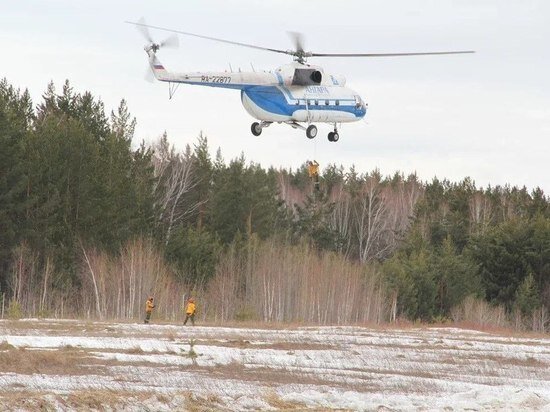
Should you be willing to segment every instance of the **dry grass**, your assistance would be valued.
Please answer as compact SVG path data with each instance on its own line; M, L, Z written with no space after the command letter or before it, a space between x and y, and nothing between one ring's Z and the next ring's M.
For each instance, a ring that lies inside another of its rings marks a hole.
M187 391L184 395L185 399L184 403L185 411L192 412L203 412L222 411L227 409L224 405L222 400L217 396L212 394L208 394L204 396L200 396L196 394Z
M285 401L274 391L270 391L270 392L266 394L263 398L271 407L275 408L280 411L288 410L297 411L306 409L306 405L302 403Z
M36 373L47 374L62 374L66 375L71 374L85 374L89 373L89 368L82 365L84 362L88 365L95 364L99 367L101 362L89 356L85 352L78 350L71 349L40 351L42 350L28 350L24 348L14 348L7 351L0 352L0 372L13 372L23 374L32 374Z
M65 405L69 410L95 410L102 411L110 409L119 410L126 409L124 404L138 402L140 403L156 395L150 391L142 391L138 392L102 389L98 390L85 390L75 391L67 395L57 395L58 402Z
M7 351L15 349L15 347L7 342L8 341L4 341L0 342L0 351Z
M252 367L248 367L236 361L234 361L228 364L202 367L188 368L207 375L229 380L236 380L240 382L261 382L269 386L292 384L319 386L341 387L349 389L352 387L339 379L334 379L334 374L328 379L311 372L300 372L284 367L271 367L259 365ZM366 389L363 386L360 390Z
M373 323L364 323L340 325L335 324L315 325L297 322L284 323L280 322L244 321L231 321L223 323L217 322L202 322L199 326L247 329L276 330L296 330L306 327L363 327L377 332L408 331L430 328L446 328L451 327L459 329L481 331L495 336L521 338L548 338L548 334L524 331L517 331L511 328L501 326L483 325L468 321L436 323L425 323L413 322L399 318L396 322L379 324ZM9 329L11 333L18 334L19 330L37 329L53 335L87 336L91 333L95 336L134 336L135 332L116 329L116 324L135 324L136 320L114 320L115 324L105 321L85 321L85 323L76 319L42 320L4 320L0 325L0 329ZM147 337L161 337L169 341L175 341L183 337L184 329L179 333L172 331L167 331L163 333L153 329L151 331L140 330L140 336ZM180 325L176 322L162 321L154 325L175 326ZM184 330L188 333L194 329L189 328Z
M533 338L537 339L544 338L548 338L550 334L546 333L546 334L537 332L527 331L522 331L516 330L511 327L497 326L487 324L481 325L477 323L469 321L463 321L459 322L446 325L447 327L451 326L457 328L467 330L473 330L493 335L502 337L525 338Z
M26 411L51 411L56 410L55 405L51 402L45 399L45 393L35 391L21 390L14 390L11 388L3 388L0 391L0 409L3 411L19 410Z
M248 348L259 349L270 349L287 351L306 350L333 350L339 348L335 342L335 345L312 342L295 342L283 341L268 343L253 343L245 339L233 339L225 341L217 341L197 340L195 345L210 346L215 346L231 348L237 348L244 349Z
M37 411L42 410L46 411L63 410L95 411L118 410L124 410L131 405L141 405L140 410L154 410L154 406L147 408L143 403L147 400L151 400L153 404L157 401L163 404L168 404L172 401L169 396L161 394L156 394L150 391L139 391L139 392L103 389L97 390L80 390L74 391L69 394L63 394L51 395L46 399L46 393L26 390L16 390L4 388L0 392L0 410L12 410Z
M166 365L145 360L141 361L122 361L114 359L104 359L95 357L92 353L94 349L83 349L72 347L69 344L56 350L31 350L24 348L16 348L8 344L3 347L12 347L7 350L0 351L0 373L11 372L21 374L33 374L38 373L42 374L69 375L86 375L92 372L97 373L101 370L106 371L108 367L119 366L132 366L165 367ZM138 355L145 354L149 355L153 352L145 352L138 348L132 348L125 351L110 349L101 350L107 352L125 353Z
M478 356L469 356L470 359L474 359L480 361L491 361L496 363L500 366L507 365L513 366L528 367L545 369L550 367L546 362L542 361L531 356L524 358L508 357L496 355L485 354L481 354Z
M137 354L141 355L145 353L141 347L137 346L134 347L126 350L124 352L128 354Z

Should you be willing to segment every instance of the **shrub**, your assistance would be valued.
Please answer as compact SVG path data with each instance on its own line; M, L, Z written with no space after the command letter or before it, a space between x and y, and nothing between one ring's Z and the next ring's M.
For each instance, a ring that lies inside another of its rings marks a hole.
M22 316L22 311L21 306L17 300L11 300L8 306L7 315L9 319L16 320L20 319Z

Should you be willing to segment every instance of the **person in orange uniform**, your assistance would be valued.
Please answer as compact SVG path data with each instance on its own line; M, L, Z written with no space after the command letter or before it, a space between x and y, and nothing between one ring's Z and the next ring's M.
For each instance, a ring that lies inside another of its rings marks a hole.
M187 321L190 319L193 326L195 325L195 323L194 319L196 310L195 299L193 298L189 298L186 309L186 317L183 324L186 325Z
M310 177L311 178L312 178L314 182L314 186L317 191L319 190L319 166L318 161L314 160L312 161L308 161L308 173Z
M154 299L153 297L149 297L146 302L145 306L146 316L144 322L146 324L148 324L150 320L153 308L155 307L154 303Z

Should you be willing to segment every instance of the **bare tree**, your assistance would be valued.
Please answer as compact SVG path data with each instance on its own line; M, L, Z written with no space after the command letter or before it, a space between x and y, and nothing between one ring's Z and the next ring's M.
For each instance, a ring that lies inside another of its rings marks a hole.
M168 244L173 228L199 208L200 202L190 200L186 197L198 183L198 181L194 173L193 160L189 150L185 154L176 153L173 146L169 144L165 133L154 147L154 151L153 162L156 181L155 191L157 199L157 207L159 211L159 220L165 227L165 242Z
M480 191L476 191L469 199L470 222L472 231L483 233L488 229L493 220L494 214L493 205L490 199Z
M331 195L331 201L334 202L335 207L334 207L330 222L331 228L337 232L342 240L340 250L346 257L350 254L352 246L352 233L353 229L352 212L352 198L350 193L346 189L344 183L337 183L333 189Z
M384 244L383 239L384 231L387 231L387 221L386 219L387 207L382 196L382 191L380 183L380 178L376 173L371 176L367 176L362 186L356 203L355 212L355 222L357 226L356 234L358 239L359 255L360 260L363 262L380 257L386 252L388 245Z

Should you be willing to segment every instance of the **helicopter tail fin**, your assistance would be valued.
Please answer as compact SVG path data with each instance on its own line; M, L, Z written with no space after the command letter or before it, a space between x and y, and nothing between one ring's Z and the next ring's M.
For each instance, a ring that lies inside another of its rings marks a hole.
M160 81L169 81L169 76L168 72L156 56L153 50L146 50L149 57L149 64L155 78Z

